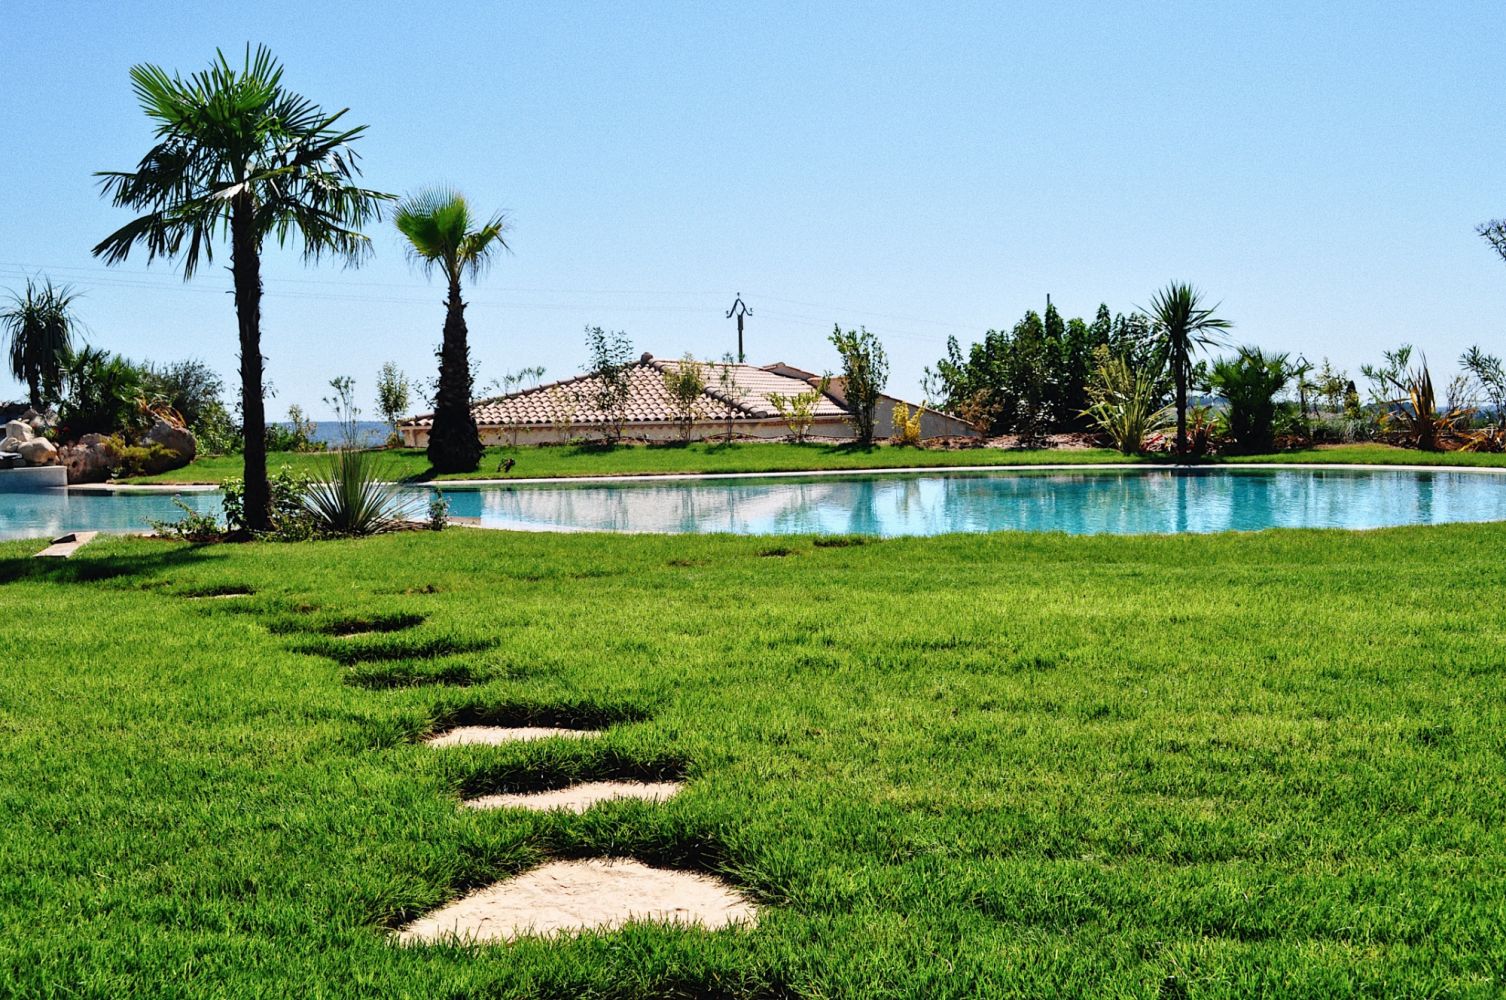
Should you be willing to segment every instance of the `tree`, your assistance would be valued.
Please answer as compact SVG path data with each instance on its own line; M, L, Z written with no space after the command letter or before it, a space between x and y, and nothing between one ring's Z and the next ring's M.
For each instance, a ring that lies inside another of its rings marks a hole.
M1174 381L1177 435L1176 452L1180 455L1185 453L1187 444L1187 391L1192 372L1192 354L1199 349L1219 343L1218 333L1232 327L1231 323L1215 315L1218 306L1206 307L1198 290L1189 284L1173 282L1154 296L1148 311L1157 333Z
M117 206L145 213L102 240L92 251L112 265L126 259L134 246L144 245L148 259L181 257L185 281L212 259L215 243L228 234L238 327L244 448L245 526L253 532L270 529L266 467L260 268L264 240L271 235L281 247L296 239L306 260L315 261L327 255L356 265L371 251L362 227L380 214L380 204L391 196L352 184L360 172L351 144L365 129L340 125L347 109L332 113L282 86L282 67L265 47L248 48L242 68L232 67L220 51L211 67L185 79L145 63L129 72L138 101L155 126L157 143L131 172L101 172L103 194Z
M725 421L724 445L730 445L733 439L735 417L743 408L747 400L747 390L737 378L737 372L739 365L728 351L717 365L716 388L711 394L725 407L722 415Z
M0 324L8 343L8 364L13 377L27 385L30 406L40 412L59 400L65 366L73 351L73 341L81 326L71 307L78 296L69 285L54 286L49 279L39 286L29 278L22 293L12 293L12 306L0 313Z
M886 353L874 335L862 328L858 331L842 331L838 324L829 338L842 357L843 379L842 393L850 414L849 419L857 442L864 447L872 446L874 438L874 415L878 400L887 382L888 364Z
M806 391L789 395L770 393L764 396L786 425L795 443L804 443L815 419L817 407L826 394L830 384L830 375L823 375L818 383Z
M680 425L682 440L689 443L694 421L701 412L701 404L705 397L706 383L704 371L701 364L688 352L680 362L665 366L662 372L663 381L676 415L676 422Z
M397 424L409 407L411 384L407 377L393 361L383 363L377 378L377 401L378 411L389 426L392 440L398 438Z
M447 282L446 316L438 355L439 373L434 414L426 455L436 472L463 472L477 469L483 450L471 406L472 377L461 284L462 274L475 281L500 253L509 249L504 237L508 225L501 212L479 222L463 195L453 190L435 187L410 196L400 204L395 215L396 226L409 243L410 255L430 273L438 269Z
M1472 346L1460 358L1460 366L1477 382L1479 391L1491 412L1491 419L1497 428L1506 430L1506 368L1499 357L1485 353L1477 346Z
M597 412L603 425L604 437L609 444L614 444L620 440L626 418L626 408L632 391L633 347L625 332L619 331L608 333L598 326L586 328L587 345L590 358L588 372L591 377L588 402Z

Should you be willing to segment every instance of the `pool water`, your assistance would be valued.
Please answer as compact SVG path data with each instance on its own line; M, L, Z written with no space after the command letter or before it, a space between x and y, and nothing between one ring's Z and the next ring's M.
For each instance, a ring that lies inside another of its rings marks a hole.
M526 529L759 534L842 533L889 536L1010 530L1102 534L1244 531L1278 527L1362 528L1469 521L1506 520L1506 476L1467 472L1255 470L1160 470L958 474L920 474L544 486L444 490L455 516L477 517L487 526Z
M151 520L177 521L183 517L183 511L174 504L174 495L164 493L108 493L48 489L35 491L0 492L0 539L39 537L56 537L71 531L90 530L124 533L149 531ZM224 517L218 492L189 492L181 495L182 501L193 509Z
M914 474L470 487L444 487L453 516L479 519L484 526L530 530L763 534L842 533L888 536L1010 530L1102 534L1246 531L1277 527L1363 528L1506 519L1506 476L1469 471L1233 470L1137 470ZM167 493L83 493L52 490L32 493L0 493L0 538L55 536L72 530L145 531L152 519L175 520L183 515ZM181 499L194 509L221 515L218 493L183 493Z

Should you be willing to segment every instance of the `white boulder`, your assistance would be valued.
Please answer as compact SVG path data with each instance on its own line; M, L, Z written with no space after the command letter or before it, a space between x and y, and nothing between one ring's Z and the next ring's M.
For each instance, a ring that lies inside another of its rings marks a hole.
M20 445L18 450L22 458L28 465L37 466L50 466L58 463L59 459L57 450L53 443L45 438L37 437L29 440Z
M33 433L33 429L30 423L22 420L13 420L6 423L4 436L6 440L17 439L24 441L29 439Z

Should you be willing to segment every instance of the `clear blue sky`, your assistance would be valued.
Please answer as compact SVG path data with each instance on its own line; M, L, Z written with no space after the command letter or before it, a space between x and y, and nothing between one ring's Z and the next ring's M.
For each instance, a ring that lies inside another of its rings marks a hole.
M471 290L470 331L483 382L540 363L552 379L579 371L586 324L625 329L643 351L716 357L735 346L725 309L739 290L751 305L749 360L835 367L826 336L835 322L875 330L891 352L893 390L910 396L951 333L967 341L1053 299L1069 315L1142 304L1168 279L1192 280L1221 302L1240 339L1354 367L1403 340L1425 347L1439 381L1471 342L1506 354L1506 267L1473 232L1479 221L1506 213L1506 68L1499 51L1506 13L1498 4L907 4L418 5L410 3L12 3L3 17L0 69L0 289L38 272L78 285L92 342L142 359L204 358L234 382L235 328L226 273L216 265L185 285L167 263L99 266L89 247L128 218L99 199L91 171L132 166L151 141L126 79L130 65L150 61L185 73L204 67L218 45L238 54L247 41L268 43L285 64L290 87L370 127L360 146L370 186L398 193L442 181L511 216L513 253ZM389 221L373 229L376 257L361 270L305 266L291 253L268 250L264 336L276 416L294 401L320 414L329 377L348 373L366 398L383 360L428 378L442 321L442 291L408 266Z

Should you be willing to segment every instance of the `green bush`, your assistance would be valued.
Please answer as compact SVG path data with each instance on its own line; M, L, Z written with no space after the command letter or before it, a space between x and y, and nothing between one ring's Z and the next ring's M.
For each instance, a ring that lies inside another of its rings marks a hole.
M314 527L304 508L304 499L313 482L311 474L284 466L280 470L269 477L269 505L272 530L269 534L274 539L289 541L309 540L314 534ZM238 477L224 480L222 502L228 527L233 530L245 530L244 481Z

